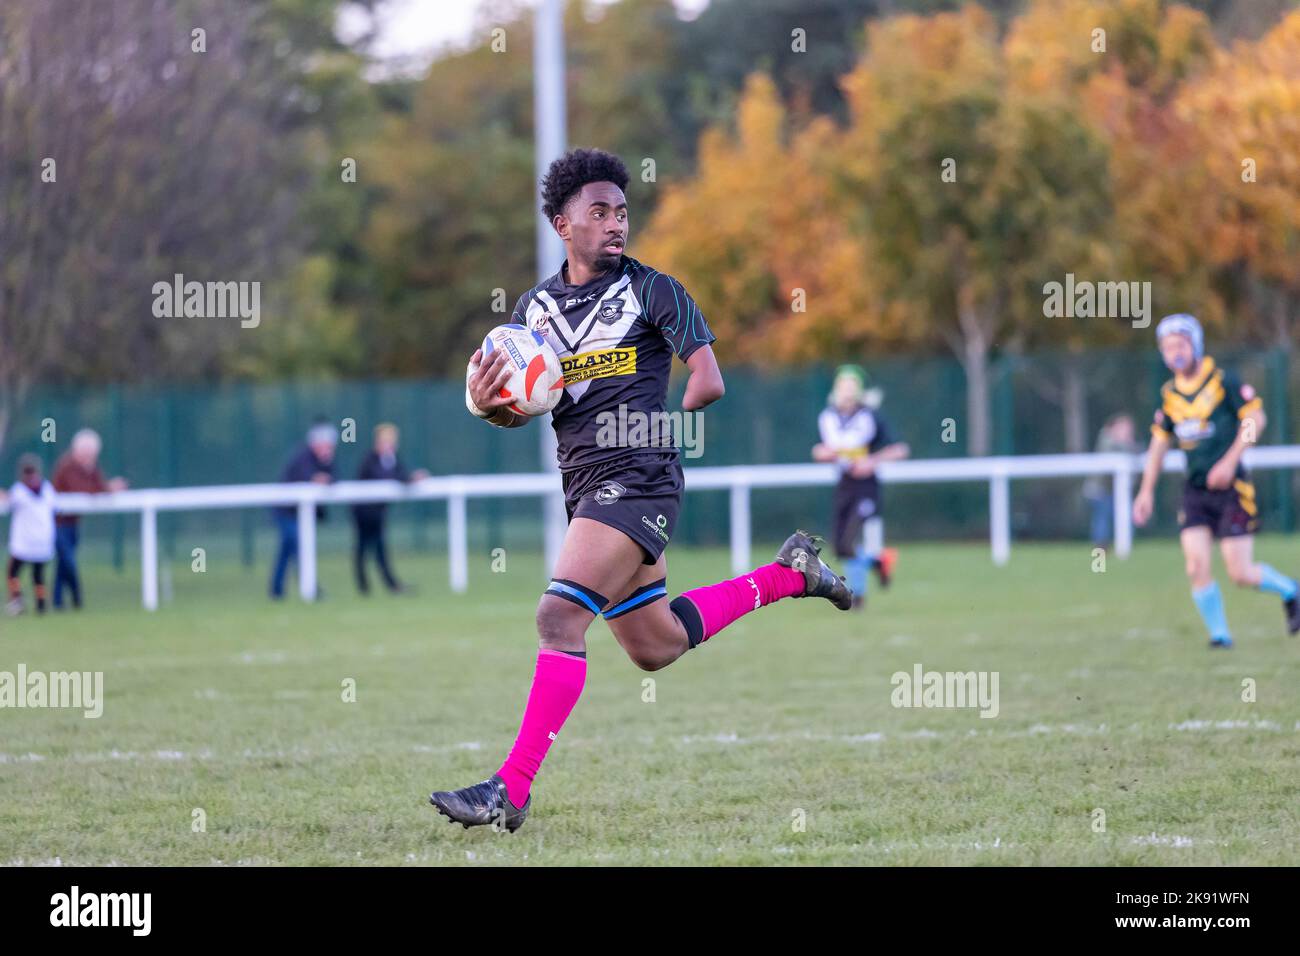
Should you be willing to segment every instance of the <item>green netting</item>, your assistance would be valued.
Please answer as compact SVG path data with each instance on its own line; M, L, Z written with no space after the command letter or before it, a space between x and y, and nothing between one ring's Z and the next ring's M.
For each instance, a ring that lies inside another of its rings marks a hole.
M127 476L135 488L273 481L314 416L356 422L356 442L339 446L339 476L353 477L377 422L392 421L402 429L402 455L412 465L438 474L537 471L541 453L536 427L504 432L487 428L464 412L462 381L410 380L173 387L129 386L37 390L16 412L0 461L0 477L8 485L19 453L35 450L50 467L77 428L90 425L103 435L105 471ZM1079 376L1087 447L1105 417L1120 410L1133 413L1142 442L1164 374L1155 353L1095 351L1079 355L1053 353L996 359L990 380L994 452L1019 455L1066 451L1062 395L1067 378ZM833 370L828 366L767 372L729 367L726 398L704 414L703 455L686 466L807 462ZM885 395L884 412L918 458L965 456L966 382L959 364L945 357L862 360ZM987 485L972 483L889 488L886 500L888 535L895 540L978 538L987 534ZM244 561L267 560L273 538L265 509L162 514L160 524L163 554L186 554L198 539L210 551L238 553ZM1087 517L1079 479L1014 482L1012 489L1013 533L1024 538L1072 538L1086 535ZM1285 352L1222 353L1221 359L1252 381L1264 396L1270 419L1266 442L1289 442L1296 411L1291 397L1300 395ZM540 506L528 500L471 501L469 515L472 546L537 549L541 541ZM830 489L756 490L752 499L757 537L779 537L767 530L828 524ZM674 540L680 544L724 544L728 539L728 510L725 492L692 494ZM393 546L421 550L444 546L445 506L433 501L393 507ZM85 557L122 559L136 535L135 519L103 516L85 520ZM1262 472L1258 480L1266 529L1293 531L1295 478L1291 471ZM321 530L321 549L345 549L351 532L348 511L335 507ZM1162 485L1161 528L1172 529L1175 477ZM958 422L958 443L943 441L945 419ZM56 424L57 444L40 441L46 419ZM676 377L669 406L677 408L684 379Z

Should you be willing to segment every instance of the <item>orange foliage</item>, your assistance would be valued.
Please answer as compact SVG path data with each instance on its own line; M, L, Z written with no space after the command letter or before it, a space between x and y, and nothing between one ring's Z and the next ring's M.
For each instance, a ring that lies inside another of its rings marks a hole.
M667 188L649 227L636 245L635 254L686 283L719 337L718 350L731 358L766 363L819 357L826 351L869 340L878 330L877 306L870 285L868 257L862 243L849 232L833 196L824 158L837 132L827 120L818 120L793 135L787 128L789 120L772 81L762 74L750 78L739 105L735 138L718 129L707 132L701 142L697 177L688 182ZM801 289L804 311L796 311Z

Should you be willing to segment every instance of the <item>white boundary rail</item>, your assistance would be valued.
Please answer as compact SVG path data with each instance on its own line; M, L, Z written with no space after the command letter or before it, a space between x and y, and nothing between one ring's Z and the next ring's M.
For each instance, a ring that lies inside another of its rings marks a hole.
M158 607L157 513L161 511L296 506L299 526L299 591L304 600L316 598L316 505L382 501L447 500L451 590L461 594L468 586L467 500L471 498L559 496L558 475L538 473L433 477L407 485L392 481L278 484L260 484L133 490L99 495L61 494L57 500L57 510L79 514L140 513L141 527L142 603L149 611ZM993 561L1000 566L1009 560L1011 543L1010 484L1012 479L1111 476L1114 507L1115 553L1126 558L1132 545L1131 501L1135 474L1140 474L1143 456L1122 454L1049 455L916 460L886 463L878 470L883 484L984 481L989 485L990 542ZM833 485L837 478L833 464L799 464L685 468L687 491L730 490L730 564L737 575L751 567L751 489ZM1245 462L1253 469L1300 468L1300 445L1251 448ZM1165 471L1183 471L1186 462L1181 452L1167 454Z

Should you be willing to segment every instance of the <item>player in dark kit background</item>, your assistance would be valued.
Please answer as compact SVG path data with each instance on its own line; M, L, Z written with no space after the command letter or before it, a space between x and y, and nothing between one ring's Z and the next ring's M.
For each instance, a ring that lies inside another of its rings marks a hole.
M1289 633L1300 631L1300 597L1297 582L1268 565L1253 561L1253 536L1260 526L1254 485L1241 460L1246 447L1257 440L1266 423L1262 402L1253 387L1216 365L1214 359L1204 354L1203 335L1199 322L1189 314L1166 315L1157 326L1157 341L1164 362L1175 376L1161 388L1161 407L1155 412L1150 448L1140 488L1133 504L1133 521L1139 526L1145 525L1153 512L1155 485L1173 437L1187 456L1187 475L1179 514L1180 534L1192 596L1209 633L1211 648L1231 648L1232 644L1221 593L1211 571L1213 539L1218 539L1227 572L1236 585L1279 594L1283 602Z
M883 546L881 494L876 469L881 463L903 460L911 453L908 444L895 440L890 427L878 409L880 391L875 388L874 397L866 391L867 376L861 366L843 365L836 371L828 404L818 417L820 442L812 449L813 460L837 464L840 474L835 490L832 535L836 556L845 562L847 583L852 594L854 610L865 606L867 568L874 568L883 587L888 587L897 552Z
M619 445L609 442L600 420L610 414L663 413L674 352L690 370L682 405L690 413L721 399L725 386L710 344L715 340L694 301L678 281L624 254L628 238L627 171L621 159L601 150L579 149L554 160L542 182L543 213L564 242L567 258L557 273L519 298L512 320L542 335L562 359L565 391L552 414L569 523L560 556L536 612L539 649L533 682L516 742L501 768L487 780L461 790L433 792L430 802L453 822L518 829L531 806L531 784L544 757L580 697L586 678L586 631L596 615L604 616L614 637L636 665L650 671L661 669L750 611L785 597L823 596L843 610L851 603L846 584L819 557L820 546L805 531L790 535L773 562L744 575L667 599L665 550L678 518L684 482L678 449ZM473 355L467 373L467 400L472 412L495 426L512 429L528 422L505 407L513 400L500 394L510 374L502 348L484 360L481 349Z

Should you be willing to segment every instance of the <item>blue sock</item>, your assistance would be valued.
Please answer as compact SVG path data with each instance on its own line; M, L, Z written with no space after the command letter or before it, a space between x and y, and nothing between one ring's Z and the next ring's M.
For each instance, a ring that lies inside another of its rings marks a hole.
M1192 597L1212 639L1217 640L1230 640L1230 636L1222 596L1217 582L1212 582L1204 588L1192 591Z
M1286 602L1296 596L1298 588L1296 581L1284 575L1269 565L1261 563L1261 580L1258 586L1259 590L1276 593Z
M856 597L865 597L866 593L868 564L867 559L860 554L845 561L846 582L851 593Z

